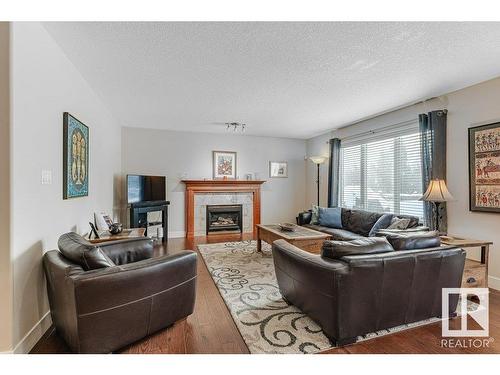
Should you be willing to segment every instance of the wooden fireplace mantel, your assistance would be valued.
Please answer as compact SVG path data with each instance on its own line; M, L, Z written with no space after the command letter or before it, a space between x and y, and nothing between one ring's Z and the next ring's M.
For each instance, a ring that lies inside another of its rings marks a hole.
M254 232L255 234L257 229L256 225L260 223L260 186L266 181L262 180L182 180L186 187L186 215L186 237L194 237L194 198L195 194L208 193L235 193L248 192L253 194L253 218Z

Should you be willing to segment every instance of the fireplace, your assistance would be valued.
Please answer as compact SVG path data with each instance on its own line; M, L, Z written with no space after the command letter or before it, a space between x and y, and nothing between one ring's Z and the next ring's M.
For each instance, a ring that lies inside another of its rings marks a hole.
M226 231L236 231L241 233L243 228L242 221L242 204L238 205L207 205L206 212L206 232L207 234L215 232Z

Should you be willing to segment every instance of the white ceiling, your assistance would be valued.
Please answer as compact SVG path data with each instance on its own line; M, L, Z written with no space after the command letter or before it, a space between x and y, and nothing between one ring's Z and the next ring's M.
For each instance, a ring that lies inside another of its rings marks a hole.
M301 138L308 138L365 117L418 100L444 94L500 75L500 23L377 23L373 22L289 23L110 23L43 23L50 33L123 126L206 132L225 132L224 127L217 122L241 121L248 125L247 134Z

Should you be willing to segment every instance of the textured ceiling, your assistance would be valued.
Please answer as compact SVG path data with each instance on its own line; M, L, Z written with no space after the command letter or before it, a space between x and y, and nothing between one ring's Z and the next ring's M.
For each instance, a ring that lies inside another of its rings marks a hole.
M418 100L444 94L500 75L500 23L390 23L358 22L306 23L44 23L45 27L120 122L124 126L207 132L225 132L220 122L239 121L248 124L247 134L307 138L350 122Z

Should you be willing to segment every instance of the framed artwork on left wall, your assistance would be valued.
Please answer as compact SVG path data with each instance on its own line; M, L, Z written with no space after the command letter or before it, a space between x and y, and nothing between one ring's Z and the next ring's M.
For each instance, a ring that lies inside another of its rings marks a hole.
M74 198L88 196L89 180L89 128L83 123L67 112L64 112L63 117L63 199Z

